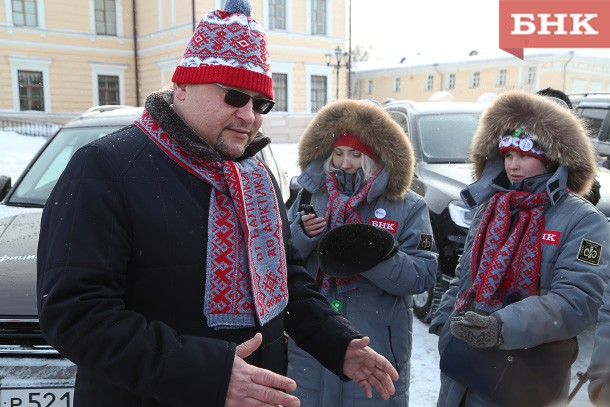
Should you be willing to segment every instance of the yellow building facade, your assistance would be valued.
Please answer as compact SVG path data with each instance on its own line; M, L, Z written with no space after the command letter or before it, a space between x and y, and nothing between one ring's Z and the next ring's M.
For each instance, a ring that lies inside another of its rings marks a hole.
M92 106L103 104L143 105L147 94L171 84L172 75L199 20L209 12L223 7L225 0L2 0L0 4L0 119L6 117L62 123L77 116ZM474 55L452 60L407 59L396 65L374 66L370 63L354 63L348 69L349 31L349 0L251 0L253 18L264 26L268 37L277 106L265 118L263 130L276 141L296 141L316 111L325 104L338 98L389 99L477 101L509 89L522 89L533 92L549 86L571 92L610 91L610 58L592 57L573 52L527 55L523 61L507 54L491 57ZM337 56L344 58L337 69Z
M531 49L522 60L501 51L493 55L472 55L457 59L433 60L418 57L393 65L377 66L371 63L360 63L352 67L352 97L373 99L377 101L407 99L415 101L447 100L473 102L480 101L486 102L501 92L512 89L535 92L548 86L568 93L595 92L610 92L610 50L606 58L601 52L596 55L582 51L551 51L537 52Z
M102 104L142 105L148 94L170 84L172 75L198 22L209 12L223 7L223 0L2 0L0 9L0 116L62 123L77 116L91 106ZM346 0L251 0L253 18L264 26L267 32L277 106L265 120L265 131L274 138L296 140L314 111L336 97L335 89L341 89L340 98L347 93L345 76L341 76L342 85L337 87L334 67L327 65L325 55L346 44Z

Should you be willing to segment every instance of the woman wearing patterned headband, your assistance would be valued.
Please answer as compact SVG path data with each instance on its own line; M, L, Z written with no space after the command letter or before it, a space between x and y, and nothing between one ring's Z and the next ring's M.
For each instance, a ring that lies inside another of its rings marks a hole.
M440 406L543 406L553 402L567 399L570 381L570 367L576 357L578 346L574 338L594 321L602 298L604 273L610 263L610 255L604 247L610 235L610 228L604 215L579 195L588 192L595 177L596 163L592 146L579 120L567 109L542 96L516 91L509 91L497 97L483 115L470 149L476 181L462 192L462 198L471 207L478 207L453 281L431 323L430 332L440 334L441 372Z
M298 180L303 189L289 212L293 242L305 259L308 272L317 279L322 292L333 307L349 318L361 332L371 338L371 346L393 363L400 376L395 384L396 392L387 402L377 397L367 401L354 382L346 383L338 377L327 374L322 366L304 351L289 343L289 376L297 382L297 394L303 406L408 406L412 320L412 295L424 292L434 286L438 257L432 250L432 233L427 207L422 197L409 189L414 170L414 158L410 143L405 133L381 107L367 101L342 100L328 105L318 113L301 138L299 145L299 163L303 171ZM300 206L308 200L316 214L306 214Z

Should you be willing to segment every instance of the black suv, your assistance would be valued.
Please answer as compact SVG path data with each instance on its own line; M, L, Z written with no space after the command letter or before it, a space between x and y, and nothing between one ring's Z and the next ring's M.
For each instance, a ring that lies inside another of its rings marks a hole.
M481 103L435 102L415 102L403 100L390 102L383 107L406 132L413 146L416 161L412 190L423 196L429 208L435 243L439 254L439 271L435 287L428 292L414 296L414 314L423 321L429 322L449 282L455 276L455 268L463 247L473 213L465 206L460 197L460 191L472 182L471 167L467 162L470 143L478 125L479 118L486 105Z
M57 407L73 405L73 393L75 366L47 344L41 334L38 323L36 299L36 253L42 210L50 193L71 157L78 148L107 134L133 123L142 113L143 108L120 106L96 106L64 126L40 149L12 188L10 177L0 176L0 406L42 406ZM256 155L271 171L281 187L284 199L288 198L288 183L284 172L277 163L268 145Z

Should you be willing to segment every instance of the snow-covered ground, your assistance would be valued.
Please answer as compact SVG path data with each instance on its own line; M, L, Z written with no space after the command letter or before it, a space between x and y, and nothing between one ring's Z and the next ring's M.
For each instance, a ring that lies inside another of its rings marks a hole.
M410 407L430 407L435 405L438 392L440 386L437 344L437 337L427 332L428 326L415 319L413 327L413 346L411 364ZM47 140L41 137L24 136L9 132L0 132L0 175L10 175L14 182L38 149ZM289 177L298 174L296 144L277 144L272 144L274 155ZM573 377L571 389L575 386L577 381L576 372L585 371L589 361L593 344L593 326L579 337L580 354L573 367ZM583 407L592 406L588 401L586 385L582 387L570 406Z

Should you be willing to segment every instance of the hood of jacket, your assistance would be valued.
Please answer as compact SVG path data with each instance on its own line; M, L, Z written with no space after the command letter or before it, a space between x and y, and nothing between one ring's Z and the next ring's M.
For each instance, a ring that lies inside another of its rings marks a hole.
M544 149L545 156L553 163L567 167L567 187L578 194L588 193L596 176L597 167L594 149L580 120L573 112L542 96L518 91L508 91L498 95L482 115L471 145L470 159L473 163L473 174L476 180L481 177L487 161L497 158L501 159L499 145L500 137L507 132L512 131L520 126L529 133L535 135L537 143Z
M299 141L298 150L300 168L303 172L309 165L317 161L326 159L332 152L332 148L335 138L346 132L354 134L362 141L372 148L378 158L378 163L384 167L388 174L388 181L384 194L389 199L395 200L404 196L412 182L415 161L412 147L407 136L400 126L392 119L386 111L372 102L355 100L339 100L324 107L318 112L309 124Z
M161 90L151 93L146 99L145 104L145 108L160 126L178 143L186 150L208 161L222 161L223 157L211 146L198 136L190 126L184 122L182 118L175 112L172 106L174 94L172 90ZM270 138L263 135L260 130L254 138L246 148L243 155L234 161L239 161L253 156L271 142Z

